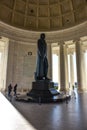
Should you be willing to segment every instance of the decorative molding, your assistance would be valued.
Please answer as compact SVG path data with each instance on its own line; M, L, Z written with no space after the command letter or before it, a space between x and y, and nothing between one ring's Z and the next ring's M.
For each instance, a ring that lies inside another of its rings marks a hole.
M81 37L87 36L87 21L83 23L78 25L71 28L66 29L58 31L43 32L46 34L46 40L48 44L53 43L61 41L66 41L70 40L79 39ZM32 43L36 44L37 40L42 32L32 31L25 30L14 27L11 26L0 21L0 36L3 36L8 38L14 40L21 42L25 42Z

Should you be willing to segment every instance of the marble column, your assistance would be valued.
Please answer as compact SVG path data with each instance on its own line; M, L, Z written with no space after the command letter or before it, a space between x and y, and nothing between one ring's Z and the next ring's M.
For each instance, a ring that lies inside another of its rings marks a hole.
M82 51L81 57L81 61L82 65L81 63L82 76L83 86L82 91L87 91L86 84L86 68L85 59L86 61L85 56L85 51Z
M51 44L48 44L47 49L48 62L48 78L52 79L52 51Z
M87 79L86 81L87 75L87 51L85 49L85 82L86 80L85 84L86 90L87 88Z
M73 53L71 53L70 56L70 85L71 89L74 84L74 62L73 57Z
M75 43L76 47L76 57L77 71L77 77L78 87L78 91L81 92L85 91L85 77L84 72L85 74L84 69L85 71L84 67L85 69L84 64L84 53L82 51L82 46L81 41L76 41L76 45Z
M60 78L60 63L59 58L60 60L59 55L59 49L58 51L58 55L57 53L58 57L58 91L60 88L59 89Z
M60 91L66 91L66 87L65 78L65 65L64 52L64 43L62 41L60 44L60 55L59 53L60 59L59 57L60 61Z
M3 65L4 61L4 47L1 47L0 45L0 54L1 52L0 59L0 91L2 91L3 85L3 71L4 71L3 67L4 63Z
M15 46L15 41L13 40L9 40L8 54L8 58L7 69L7 79L6 86L7 86L11 83L13 82L14 78L14 54L15 48L14 50Z
M64 55L65 67L65 86L67 91L69 88L69 78L68 65L68 58L67 49L67 45L64 45Z

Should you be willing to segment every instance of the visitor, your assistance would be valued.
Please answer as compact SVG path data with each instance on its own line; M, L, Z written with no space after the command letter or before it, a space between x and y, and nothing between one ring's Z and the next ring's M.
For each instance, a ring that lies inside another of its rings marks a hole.
M75 88L73 84L72 89L72 95L70 95L76 99L76 97Z
M14 96L18 95L17 94L17 85L18 87L17 83L14 87L13 92L14 90Z
M8 97L12 96L11 95L12 90L12 86L11 83L8 87Z

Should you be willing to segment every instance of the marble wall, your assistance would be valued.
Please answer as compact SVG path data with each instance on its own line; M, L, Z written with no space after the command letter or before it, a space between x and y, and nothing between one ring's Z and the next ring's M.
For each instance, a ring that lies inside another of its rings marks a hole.
M28 44L30 45L25 44L21 44L17 42L13 41L10 41L9 43L9 47L8 62L8 67L7 71L8 69L7 76L7 85L11 82L12 84L16 84L17 82L18 86L18 89L21 90L25 91L26 90L31 89L32 85L32 81L34 80L34 74L36 67L35 69L36 65L36 45Z

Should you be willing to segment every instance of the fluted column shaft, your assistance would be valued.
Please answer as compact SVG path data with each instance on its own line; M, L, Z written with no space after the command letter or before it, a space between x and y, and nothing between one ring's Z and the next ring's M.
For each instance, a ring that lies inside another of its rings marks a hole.
M64 52L64 47L63 43L60 43L60 91L65 91L66 90L65 77L65 65Z
M84 68L85 70L84 61L84 55L82 51L82 46L80 41L76 41L76 56L77 70L77 77L78 87L78 91L82 92L83 91L85 90L85 75Z
M65 86L67 91L69 88L69 77L68 66L68 62L67 49L67 45L64 45L64 55L65 67Z
M49 64L48 71L48 78L51 78L52 80L52 51L51 44L50 44L46 47L48 47L48 53L47 51L48 59L48 66Z
M71 89L74 84L74 62L73 57L73 53L71 53L70 56L70 83Z
M81 61L82 65L81 64L82 76L82 80L83 84L82 91L87 90L86 85L86 72L85 59L86 61L85 56L85 52L82 51L81 57Z

